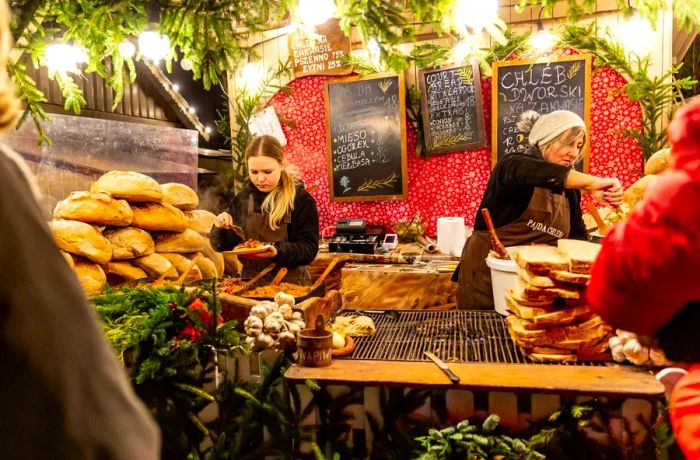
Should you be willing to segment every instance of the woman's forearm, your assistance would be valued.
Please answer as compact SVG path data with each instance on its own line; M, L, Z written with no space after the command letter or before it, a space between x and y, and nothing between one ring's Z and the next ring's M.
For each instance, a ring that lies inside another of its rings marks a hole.
M590 193L594 184L596 180L596 177L571 169L566 179L565 184L565 188L572 189L576 189L581 190L587 193Z

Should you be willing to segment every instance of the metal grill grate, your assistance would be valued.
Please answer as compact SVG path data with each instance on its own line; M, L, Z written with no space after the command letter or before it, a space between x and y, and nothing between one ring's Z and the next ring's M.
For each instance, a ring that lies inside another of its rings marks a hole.
M373 336L356 337L357 348L345 359L402 361L430 361L424 356L423 351L431 351L446 362L532 363L522 353L509 334L502 316L495 311L471 311L454 310L450 311L389 311L381 312L363 311L362 314L373 318L377 330ZM343 315L348 316L359 312L343 312Z

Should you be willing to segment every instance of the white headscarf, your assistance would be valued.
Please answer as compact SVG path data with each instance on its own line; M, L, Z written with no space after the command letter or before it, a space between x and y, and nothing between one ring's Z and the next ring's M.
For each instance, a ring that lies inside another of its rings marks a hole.
M586 126L583 120L576 114L570 111L564 110L559 110L546 114L542 115L538 118L529 134L529 143L534 146L541 146L552 140L569 129L576 127L582 128L586 132Z

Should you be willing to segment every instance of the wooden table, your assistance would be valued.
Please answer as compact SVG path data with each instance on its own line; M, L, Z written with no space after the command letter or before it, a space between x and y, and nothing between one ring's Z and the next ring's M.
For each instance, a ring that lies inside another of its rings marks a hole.
M352 360L334 359L330 367L314 368L294 365L284 374L287 380L294 383L302 383L308 379L325 384L341 384L353 386L390 386L499 391L548 393L623 397L658 398L664 394L664 386L650 374L635 367L618 365L596 366L479 363L449 363L449 367L461 378L460 383L453 385L445 374L433 363L424 362Z

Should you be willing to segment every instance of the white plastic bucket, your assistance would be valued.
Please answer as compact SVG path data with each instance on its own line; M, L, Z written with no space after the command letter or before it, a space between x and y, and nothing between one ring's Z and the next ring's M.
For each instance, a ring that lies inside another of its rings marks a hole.
M516 280L518 276L517 271L517 263L513 260L505 260L487 256L486 263L490 269L495 310L502 315L508 315L506 299L506 290L512 288L515 284Z

